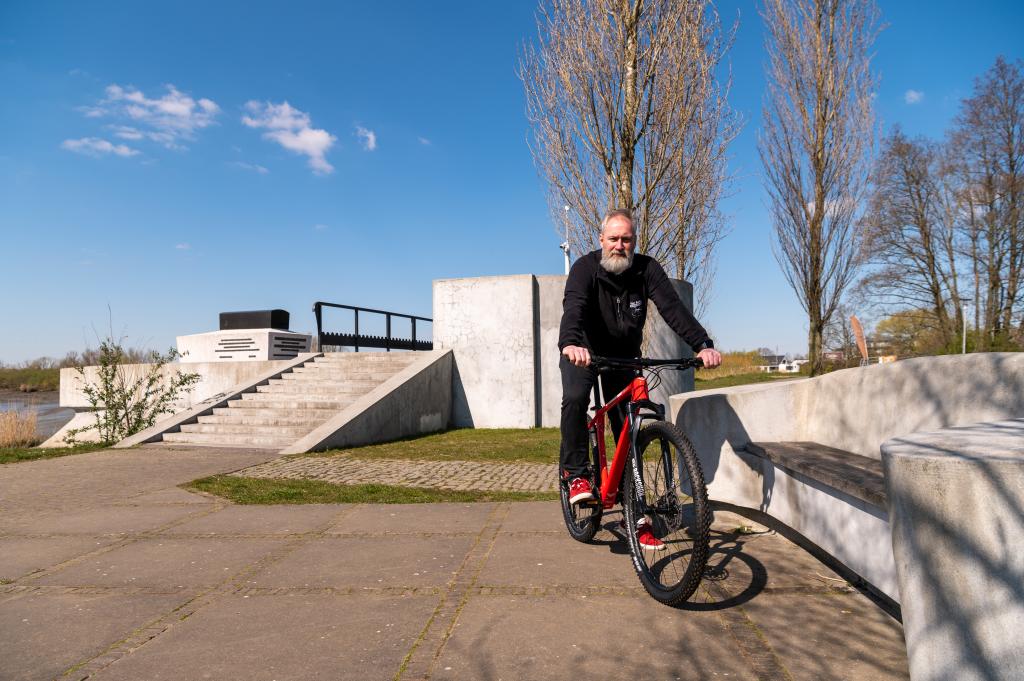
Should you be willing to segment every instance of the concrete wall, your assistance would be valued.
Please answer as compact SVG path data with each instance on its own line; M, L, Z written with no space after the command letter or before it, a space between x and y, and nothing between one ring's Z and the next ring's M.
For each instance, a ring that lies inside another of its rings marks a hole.
M901 435L962 424L1006 419L1024 416L1024 353L976 353L922 358L833 372L816 378L705 391L673 396L670 407L678 423L687 429L699 450L713 456L726 442L738 449L750 441L812 441L878 459L882 442Z
M881 445L892 521L892 542L903 600L902 611L911 678L921 681L948 679L1024 679L1024 550L1024 419L946 429L891 440Z
M433 281L434 348L454 350L452 422L456 426L481 428L555 426L559 423L561 391L557 344L565 280L563 275L519 275ZM648 340L648 355L654 357L691 357L690 348L665 325L655 307L650 305L646 333ZM652 393L654 399L667 405L669 395L693 389L692 372L666 372L663 386ZM676 288L685 304L692 309L692 287L686 282L675 281Z
M272 371L279 371L292 364L290 359L268 361L171 363L164 368L164 385L174 374L191 372L199 373L201 380L190 393L185 394L174 405L174 411L182 411L217 394L231 390L235 386ZM91 407L82 390L83 380L75 369L67 368L60 371L60 406L84 410ZM137 380L147 375L153 365L147 364L137 364L122 366L127 381ZM85 367L85 380L94 385L98 382L99 367Z

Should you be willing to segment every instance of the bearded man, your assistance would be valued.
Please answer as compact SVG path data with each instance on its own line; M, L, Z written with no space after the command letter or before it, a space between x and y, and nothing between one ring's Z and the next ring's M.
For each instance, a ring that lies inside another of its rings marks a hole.
M652 300L665 321L697 354L708 368L719 366L721 359L706 331L683 304L663 269L654 258L635 253L636 236L630 211L620 209L608 212L601 223L600 248L579 258L569 272L565 288L559 338L560 366L563 394L561 409L561 445L560 456L563 474L569 482L570 503L593 499L586 427L587 410L597 373L590 365L590 355L631 358L640 356L642 336L647 313L647 301ZM604 394L613 397L632 380L633 374L627 371L605 371L601 377ZM664 548L649 529L637 527L641 545L654 551ZM621 432L623 414L614 408L610 413L613 433Z

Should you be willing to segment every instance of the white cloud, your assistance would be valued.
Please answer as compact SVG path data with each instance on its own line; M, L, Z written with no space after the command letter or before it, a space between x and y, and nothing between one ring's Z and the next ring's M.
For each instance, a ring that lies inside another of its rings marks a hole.
M61 145L62 149L88 155L97 156L112 154L123 157L134 156L140 152L137 150L122 144L114 144L107 140L93 137L87 137L79 139L67 139Z
M252 164L241 161L231 163L236 167L246 170L252 171L262 175L268 174L270 172L267 168L257 164Z
M191 245L189 243L185 242L183 243L179 243L175 245L175 249L180 250L189 250L191 249Z
M196 131L214 124L220 109L216 103L206 98L196 99L180 91L173 85L167 85L165 94L156 98L149 98L136 88L111 84L105 90L105 98L95 105L80 107L80 111L88 118L112 117L132 124L131 125L117 124L110 127L119 138L136 140L147 139L173 149L184 148L180 141L194 139Z
M325 155L333 145L337 138L325 130L313 128L308 114L294 108L286 101L280 104L266 102L248 101L245 106L247 114L242 117L242 123L251 128L264 129L263 138L276 142L286 149L307 156L309 165L317 173L330 174L334 169L326 159Z
M356 135L362 142L364 150L369 151L375 150L377 145L376 136L372 130L356 125Z
M422 145L426 146L430 146L432 145L432 141L430 139L423 137L418 137L418 142Z
M916 104L922 101L925 96L924 92L910 89L905 92L904 97L905 103L911 105Z
M325 231L329 229L328 225L318 223L313 226L314 231Z

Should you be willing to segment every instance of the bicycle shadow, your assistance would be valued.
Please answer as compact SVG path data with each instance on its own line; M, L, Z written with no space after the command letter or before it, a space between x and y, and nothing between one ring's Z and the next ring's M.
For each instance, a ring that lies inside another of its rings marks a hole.
M712 529L710 533L708 562L697 593L676 608L689 611L720 611L745 604L761 593L767 585L768 573L763 563L744 549L747 543L760 535L771 533L771 529L761 532L743 532L738 529L732 530ZM602 531L589 542L596 546L606 546L611 553L618 555L630 555L630 550L627 535L619 523L621 512L606 514L602 521ZM689 560L689 549L681 551L668 551L665 556L651 566L655 570L664 569L675 561Z

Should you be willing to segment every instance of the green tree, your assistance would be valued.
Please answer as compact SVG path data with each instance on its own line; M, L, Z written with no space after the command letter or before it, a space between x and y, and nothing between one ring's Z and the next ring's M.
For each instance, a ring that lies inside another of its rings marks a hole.
M97 360L98 374L94 383L88 379L84 365L74 367L84 383L82 390L95 416L95 423L69 431L64 438L68 445L76 444L78 436L87 431L96 430L102 443L112 444L154 425L159 415L173 413L171 406L182 394L190 392L200 380L200 374L184 372L164 372L167 365L181 356L174 348L162 354L153 350L148 357L148 368L140 374L126 370L132 357L114 338L107 338L100 343Z

